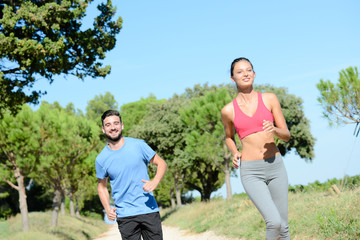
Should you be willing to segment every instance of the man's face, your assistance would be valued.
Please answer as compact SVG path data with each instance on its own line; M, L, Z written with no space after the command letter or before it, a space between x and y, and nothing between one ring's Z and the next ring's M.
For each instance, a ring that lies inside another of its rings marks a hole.
M110 141L117 141L121 139L122 135L123 125L120 121L120 118L117 116L109 116L104 119L103 124L104 124L102 130L103 132Z

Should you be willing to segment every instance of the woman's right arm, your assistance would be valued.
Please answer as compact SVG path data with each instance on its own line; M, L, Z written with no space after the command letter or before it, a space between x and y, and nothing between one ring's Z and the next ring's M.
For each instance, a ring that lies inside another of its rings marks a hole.
M231 103L225 106L221 111L221 116L224 127L225 133L225 142L228 148L231 152L233 156L233 166L237 169L239 166L239 160L241 156L241 154L237 149L235 139L235 133L234 126L232 118L233 118L233 111L231 107Z

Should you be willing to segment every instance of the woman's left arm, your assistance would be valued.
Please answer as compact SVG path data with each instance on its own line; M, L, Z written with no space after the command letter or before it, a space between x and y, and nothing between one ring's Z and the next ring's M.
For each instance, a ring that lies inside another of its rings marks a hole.
M290 133L287 126L286 122L282 113L281 107L279 102L275 94L271 93L266 93L264 97L265 97L267 104L265 105L270 105L271 111L273 115L275 124L275 127L272 122L268 121L264 121L263 125L264 127L264 131L269 132L273 132L278 138L287 142L290 140Z

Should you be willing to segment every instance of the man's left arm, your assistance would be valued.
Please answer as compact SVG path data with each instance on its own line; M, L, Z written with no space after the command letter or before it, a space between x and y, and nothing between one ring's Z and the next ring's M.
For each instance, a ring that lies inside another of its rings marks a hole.
M143 190L150 193L155 190L158 185L164 176L167 169L167 165L165 161L159 156L156 153L153 158L150 161L151 164L153 164L157 165L157 168L155 178L154 176L153 180L147 181L142 179L141 181L145 183L143 187Z

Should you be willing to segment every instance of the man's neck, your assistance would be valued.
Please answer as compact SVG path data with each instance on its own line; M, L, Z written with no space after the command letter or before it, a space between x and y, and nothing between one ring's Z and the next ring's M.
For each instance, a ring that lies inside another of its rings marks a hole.
M124 137L122 137L117 141L113 141L109 140L108 143L108 147L112 150L117 150L122 149L120 148L124 145L125 141Z

